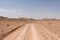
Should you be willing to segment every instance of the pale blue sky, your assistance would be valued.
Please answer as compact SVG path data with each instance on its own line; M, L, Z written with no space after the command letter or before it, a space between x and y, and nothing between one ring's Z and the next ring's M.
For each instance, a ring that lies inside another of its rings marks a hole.
M35 18L60 18L60 0L0 0L0 16L14 17L22 17Z

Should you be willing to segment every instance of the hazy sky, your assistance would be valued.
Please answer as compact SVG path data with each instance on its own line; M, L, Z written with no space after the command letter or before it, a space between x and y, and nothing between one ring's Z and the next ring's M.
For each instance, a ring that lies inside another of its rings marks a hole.
M14 17L22 17L35 18L60 18L60 0L0 0L0 16Z

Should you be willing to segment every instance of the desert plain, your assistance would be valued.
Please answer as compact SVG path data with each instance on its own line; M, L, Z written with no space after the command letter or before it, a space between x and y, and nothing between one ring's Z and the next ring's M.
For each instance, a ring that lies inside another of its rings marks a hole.
M12 18L4 17L0 16L0 40L60 40L60 19L53 19L55 18L51 19L40 19L38 20L30 18L31 19L25 18Z

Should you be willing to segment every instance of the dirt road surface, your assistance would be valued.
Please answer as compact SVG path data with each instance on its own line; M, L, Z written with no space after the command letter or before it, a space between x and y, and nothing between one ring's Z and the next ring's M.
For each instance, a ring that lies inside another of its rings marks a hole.
M30 24L27 24L18 29L9 35L4 38L4 40L60 40L60 38L59 38L54 34L50 33L50 31L49 31L42 26L37 26L39 25L32 23L28 23Z

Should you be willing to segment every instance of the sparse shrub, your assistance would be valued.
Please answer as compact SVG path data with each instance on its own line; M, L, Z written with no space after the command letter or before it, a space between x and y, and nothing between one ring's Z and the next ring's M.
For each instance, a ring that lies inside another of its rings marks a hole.
M49 23L50 26L52 23Z
M2 30L1 32L3 32Z
M8 23L7 26L10 26Z

